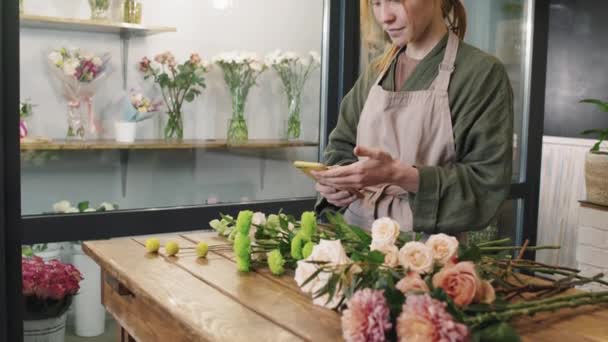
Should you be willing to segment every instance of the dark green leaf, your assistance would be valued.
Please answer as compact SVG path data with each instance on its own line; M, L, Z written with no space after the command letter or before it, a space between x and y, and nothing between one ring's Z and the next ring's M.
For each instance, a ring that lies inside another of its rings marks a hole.
M586 130L580 133L582 135L597 134L601 134L602 132L602 130L596 129L589 129L591 130Z
M499 322L474 331L473 334L473 341L486 342L519 342L522 340L517 333L508 323L504 322Z
M585 99L579 102L582 103L595 104L599 110L606 112L608 112L608 102L604 102L596 99Z
M369 263L382 264L384 263L385 256L382 252L378 251L371 251L367 256L367 258L366 258Z
M195 98L195 93L191 91L186 94L185 99L188 102L192 102Z
M80 212L82 212L87 209L89 208L89 201L85 201L78 203L77 207Z
M309 278L308 277L300 287L301 288L305 287L305 286L318 276L323 270L322 268L318 268Z
M459 246L458 257L458 261L470 261L477 262L481 261L481 251L479 247L475 246L467 247Z

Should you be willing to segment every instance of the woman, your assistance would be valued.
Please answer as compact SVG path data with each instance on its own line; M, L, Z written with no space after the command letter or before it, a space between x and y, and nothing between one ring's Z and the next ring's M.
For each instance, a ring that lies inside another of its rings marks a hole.
M337 125L331 134L324 158L325 164L336 166L327 171L314 173L318 181L316 188L322 197L317 206L318 211L328 209L346 209L345 217L349 223L369 229L375 218L389 216L398 221L404 231L456 234L468 230L486 228L507 196L511 177L513 122L513 94L505 68L497 59L462 41L466 30L466 11L459 0L372 0L366 3L394 45L384 56L374 61L343 100Z

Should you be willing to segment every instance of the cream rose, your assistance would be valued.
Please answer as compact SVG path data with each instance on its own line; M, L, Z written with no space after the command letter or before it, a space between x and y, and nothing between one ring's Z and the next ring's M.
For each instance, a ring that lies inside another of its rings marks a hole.
M260 212L255 212L252 218L252 224L258 226L266 224L266 217L264 213Z
M379 251L383 253L385 257L384 260L384 265L388 267L392 267L393 268L398 266L399 262L399 252L398 248L394 245L390 246L382 246L379 248L372 246L371 250L374 251L374 250Z
M386 246L391 246L395 245L397 239L400 233L400 227L398 223L390 218L386 217L385 218L381 218L373 222L371 230L372 236L372 248L378 249L383 248Z
M425 281L421 278L420 274L414 272L410 272L396 284L396 288L404 294L415 291L420 292L429 292L429 289Z
M418 273L427 273L433 270L433 257L431 249L427 247L424 243L418 242L408 242L403 246L399 252L399 261L404 269Z
M442 288L453 300L455 304L462 307L471 304L477 296L481 296L481 292L483 289L483 284L480 280L475 270L475 265L471 262L461 262L456 265L445 267L432 278L433 286L437 288Z
M432 236L426 241L426 246L432 250L434 259L438 264L442 266L449 262L453 257L457 255L459 243L455 237L444 234L437 234Z
M53 205L53 211L56 213L64 213L72 207L70 202L66 200L64 200L59 202L58 202Z

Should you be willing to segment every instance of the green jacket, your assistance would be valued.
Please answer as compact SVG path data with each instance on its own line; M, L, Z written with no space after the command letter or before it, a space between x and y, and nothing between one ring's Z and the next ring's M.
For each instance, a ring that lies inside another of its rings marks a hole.
M418 194L410 194L410 204L413 214L414 231L432 234L441 232L455 234L460 232L485 228L492 221L508 194L512 177L513 111L513 92L505 68L498 59L461 41L448 93L451 111L457 163L449 167L442 167L417 165L420 176L420 186ZM331 133L324 155L324 163L328 165L345 165L356 161L353 151L355 146L358 121L370 90L380 74L374 67L368 67L342 102L337 125ZM412 91L428 89L438 73L438 67L443 58L447 42L447 34L428 55L421 61L401 90ZM394 90L394 74L396 66L395 60L381 84L385 90ZM319 198L316 208L319 212L329 209L341 210L332 206L324 198Z

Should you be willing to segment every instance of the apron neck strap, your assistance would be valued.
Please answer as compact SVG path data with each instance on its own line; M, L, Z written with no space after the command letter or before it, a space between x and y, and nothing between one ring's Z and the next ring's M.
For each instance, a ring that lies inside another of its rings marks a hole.
M449 86L452 74L455 68L454 66L460 42L460 38L450 31L446 48L443 61L439 64L439 72L437 77L435 81L435 89L441 91L447 91Z

